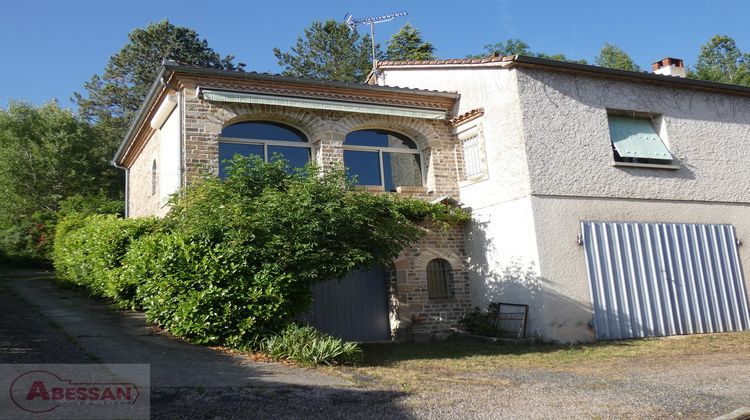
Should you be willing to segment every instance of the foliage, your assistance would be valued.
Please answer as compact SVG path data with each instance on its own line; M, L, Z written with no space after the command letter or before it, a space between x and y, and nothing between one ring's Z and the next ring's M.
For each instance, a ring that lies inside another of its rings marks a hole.
M502 42L493 44L488 44L484 46L485 52L481 54L468 55L467 58L481 58L491 56L511 56L515 55L530 56L560 61L564 61L582 64L587 64L586 60L576 60L570 59L563 54L556 54L552 55L541 52L533 52L530 46L522 40L515 38L517 39L508 39Z
M362 359L362 350L355 342L344 342L340 339L324 334L310 326L302 326L292 323L279 333L266 338L261 342L260 349L276 360L287 359L308 365L324 364L331 365L356 363Z
M386 60L431 60L435 58L434 53L435 49L431 43L424 40L419 30L407 23L396 33L391 37L386 50Z
M710 41L702 46L694 70L690 72L690 77L697 79L750 86L750 54L744 53L738 48L735 41L731 37L724 35L715 35Z
M153 231L159 226L157 220L152 218L136 219L122 219L115 215L89 215L73 212L61 220L57 227L57 238L54 244L54 265L58 280L64 283L72 284L86 288L92 295L111 298L117 302L129 300L134 292L133 287L123 287L120 278L122 260L129 249L131 243L143 235Z
M640 67L636 65L629 55L624 50L613 44L605 43L595 61L596 65L604 67L629 71L641 71Z
M470 312L466 313L460 323L472 334L490 337L502 337L502 331L496 327L497 312L492 310L484 311L477 307L476 307Z
M18 102L11 102L7 110L0 110L0 173L0 245L0 255L5 255L4 263L41 264L48 258L58 210L63 200L77 194L100 196L105 200L118 195L120 176L108 163L108 156L100 145L98 130L87 122L79 120L68 110L61 109L55 101L38 107Z
M76 93L75 98L80 114L88 120L96 122L101 131L110 157L124 136L128 127L145 98L159 71L163 60L167 59L190 65L230 70L241 70L245 64L235 64L233 55L222 56L213 50L205 39L201 39L195 31L186 27L173 25L167 19L132 31L128 36L128 42L115 54L111 56L102 74L93 75L84 85L87 94Z
M274 54L283 70L284 75L315 79L332 80L351 82L362 82L372 69L371 52L371 43L369 35L362 37L355 31L351 31L345 23L339 23L334 20L324 22L314 21L310 27L304 29L304 36L299 36L295 45L287 52L283 52L278 48L274 48ZM376 51L376 57L382 56L377 46Z
M165 221L167 233L158 233L144 238L131 250L124 263L128 278L138 286L138 300L151 320L182 336L197 342L242 347L280 330L308 308L311 300L310 285L338 277L356 268L390 263L400 250L421 236L422 230L416 223L433 218L442 223L465 219L466 215L448 207L384 194L376 195L355 192L343 172L333 170L322 173L313 165L291 173L283 161L264 162L256 157L235 156L224 181L209 177L188 189L173 202L173 207Z

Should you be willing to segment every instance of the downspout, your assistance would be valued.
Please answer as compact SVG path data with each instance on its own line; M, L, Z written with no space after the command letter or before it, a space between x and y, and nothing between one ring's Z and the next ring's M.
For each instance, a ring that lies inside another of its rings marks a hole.
M124 214L124 218L129 218L129 169L126 167L118 165L114 160L110 163L116 168L121 169L125 171L125 199Z

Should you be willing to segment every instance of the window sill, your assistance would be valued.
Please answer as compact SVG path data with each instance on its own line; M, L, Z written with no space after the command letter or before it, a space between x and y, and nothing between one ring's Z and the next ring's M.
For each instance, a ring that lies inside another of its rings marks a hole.
M396 192L400 194L426 194L427 192L427 188L423 186L400 186L396 187Z
M659 169L676 170L680 169L680 165L666 164L655 164L643 163L621 162L613 162L611 166L618 167L629 167L651 169Z

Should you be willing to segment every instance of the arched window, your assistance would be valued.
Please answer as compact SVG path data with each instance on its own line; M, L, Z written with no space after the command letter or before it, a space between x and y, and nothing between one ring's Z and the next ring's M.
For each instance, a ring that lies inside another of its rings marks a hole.
M251 121L233 124L224 128L220 134L219 145L219 174L222 179L226 174L226 161L238 154L245 156L256 155L267 161L272 160L276 154L286 160L290 168L296 168L304 166L310 159L311 149L306 136L298 130L288 126L273 122L259 121Z
M432 259L427 265L427 275L428 297L430 299L437 299L450 297L451 295L450 285L452 281L452 268L449 262L443 259Z
M156 194L157 193L158 183L158 176L157 163L155 159L154 159L152 163L151 176L151 194L152 196Z
M400 134L384 130L360 130L349 133L346 137L344 144L344 163L350 176L357 176L357 185L368 185L383 186L385 191L395 191L397 186L423 186L423 181L421 156L414 141Z

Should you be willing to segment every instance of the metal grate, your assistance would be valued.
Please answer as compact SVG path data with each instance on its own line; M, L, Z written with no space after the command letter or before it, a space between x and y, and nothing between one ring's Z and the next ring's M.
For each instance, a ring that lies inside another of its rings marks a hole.
M464 167L464 172L467 179L481 175L483 171L482 166L480 148L479 136L475 135L463 141Z

